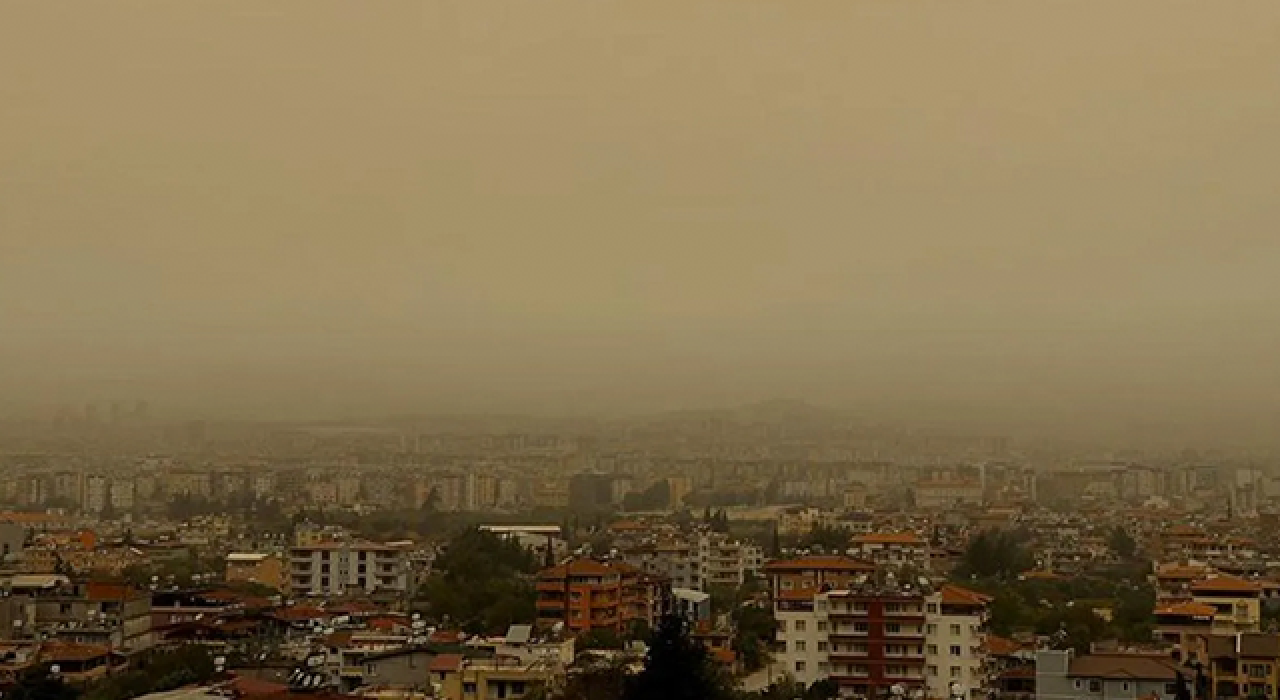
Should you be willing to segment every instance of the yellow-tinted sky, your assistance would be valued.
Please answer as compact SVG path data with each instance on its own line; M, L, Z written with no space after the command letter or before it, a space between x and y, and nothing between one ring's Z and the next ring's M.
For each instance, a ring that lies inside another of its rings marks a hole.
M140 396L183 410L257 415L396 410L583 410L705 405L782 395L988 425L1107 426L1168 421L1229 426L1241 440L1273 429L1280 401L1280 4L1273 2L848 2L610 2L52 1L14 0L0 4L0 382L14 398L42 402Z

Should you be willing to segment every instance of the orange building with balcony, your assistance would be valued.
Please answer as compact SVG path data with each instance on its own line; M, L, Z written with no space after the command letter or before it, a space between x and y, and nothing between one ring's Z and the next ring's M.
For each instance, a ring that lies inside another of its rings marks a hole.
M538 624L545 628L562 622L566 630L575 634L606 628L622 635L630 625L641 622L651 626L657 613L657 602L661 594L662 582L645 575L637 569L621 562L603 562L588 558L577 558L539 572L536 583Z

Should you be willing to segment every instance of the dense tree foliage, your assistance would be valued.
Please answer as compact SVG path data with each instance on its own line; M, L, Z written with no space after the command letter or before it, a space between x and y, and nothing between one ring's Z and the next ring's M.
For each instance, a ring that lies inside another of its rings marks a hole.
M196 645L188 645L169 651L156 652L136 659L132 669L122 674L112 676L90 687L84 695L82 700L127 700L147 694L172 690L191 684L205 682L214 677L216 670L211 654L206 648Z
M595 628L579 636L576 645L578 649L593 650L618 650L624 647L623 639L615 632L607 628Z
M627 511L649 511L664 510L670 506L670 484L664 479L656 482L644 491L628 493L623 500L623 508Z
M71 686L51 674L49 667L43 667L21 678L7 693L7 698L23 700L130 700L147 694L172 690L191 684L207 682L214 677L216 670L211 653L202 646L190 645L171 650L153 652L135 657L131 662L131 669L103 679L86 687Z
M705 648L689 636L685 620L675 615L667 615L661 619L651 638L644 669L628 686L623 696L624 700L727 700L733 697L730 681L714 664Z
M1122 526L1116 526L1111 532L1108 538L1108 545L1114 554L1122 559L1131 559L1137 554L1137 543Z
M732 615L735 626L735 635L732 641L733 650L738 654L745 669L749 671L755 671L763 667L768 660L770 647L776 636L776 621L770 609L753 604L744 604L734 608Z
M1086 652L1091 641L1114 639L1129 642L1151 641L1151 623L1155 600L1154 590L1147 584L1112 578L1077 577L1068 579L1002 581L998 579L981 580L969 584L995 597L989 607L991 632L1004 636L1027 631L1053 636L1059 646ZM1110 610L1110 622L1094 611L1103 609Z
M982 532L971 539L956 573L957 580L995 578L1009 580L1016 578L1019 574L1032 568L1034 561L1022 544L1023 539L1018 533L1002 530Z
M469 529L453 539L435 563L435 572L418 591L418 599L426 601L429 616L437 622L448 622L471 632L502 632L511 624L532 622L535 616L535 590L530 576L538 565L531 553L517 543L477 529Z

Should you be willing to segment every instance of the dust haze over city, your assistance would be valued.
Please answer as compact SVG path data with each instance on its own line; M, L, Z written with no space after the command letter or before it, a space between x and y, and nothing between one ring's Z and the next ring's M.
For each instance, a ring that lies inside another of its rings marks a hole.
M495 7L486 3L269 3L260 7L129 2L90 7L29 2L5 8L0 273L5 401L16 406L142 397L183 417L336 418L404 413L630 413L795 398L884 418L999 432L1123 438L1126 431L1275 444L1280 239L1275 232L1280 91L1274 90L1276 12L1262 2L1220 7L1134 3L1102 9L1059 4L959 6L820 3L735 9L660 1L627 8L587 3Z
M0 695L18 700L1216 700L1280 696L1280 52L1280 3L1062 2L448 0L0 1Z

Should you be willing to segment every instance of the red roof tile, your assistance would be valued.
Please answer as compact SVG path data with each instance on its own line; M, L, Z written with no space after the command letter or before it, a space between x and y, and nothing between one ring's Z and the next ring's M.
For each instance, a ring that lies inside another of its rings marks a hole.
M459 654L440 654L432 659L428 666L428 672L455 672L461 669L464 659L463 655Z

